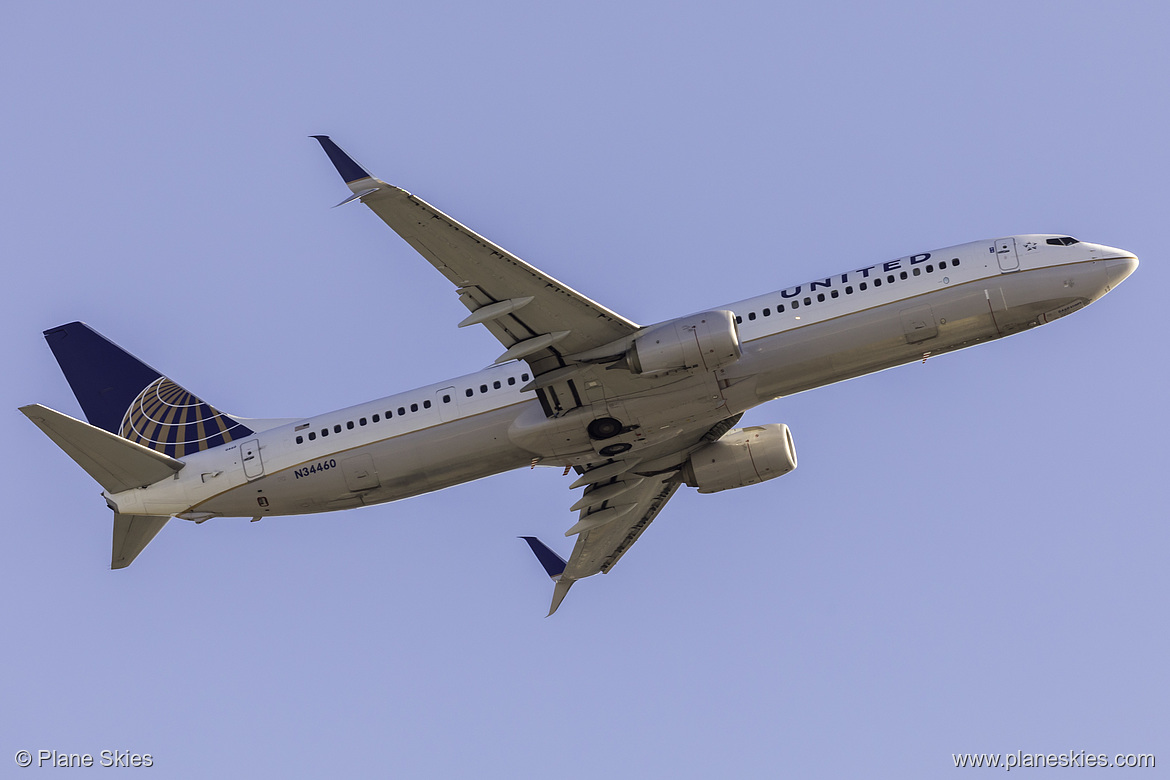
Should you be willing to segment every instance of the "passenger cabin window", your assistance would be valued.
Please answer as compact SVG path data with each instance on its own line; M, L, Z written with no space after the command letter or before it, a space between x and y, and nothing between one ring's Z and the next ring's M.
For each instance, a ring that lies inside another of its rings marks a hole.
M508 385L512 386L515 385L516 381L515 377L508 377L507 381Z
M497 380L493 382L493 388L496 389L500 389L501 387L501 382Z
M367 418L363 417L359 419L359 425L362 426L366 426L367 424Z
M296 442L297 444L301 444L305 441L304 440L303 436L299 435L297 436L296 437Z
M425 400L423 404L423 407L427 409L431 408L431 401L429 400Z
M471 397L473 396L473 391L471 388L467 388L465 392L466 396L470 398Z
M316 433L311 431L308 435L309 440L312 441L316 439Z
M419 408L417 403L411 403L410 408L411 412L417 412Z
M346 428L350 430L354 429L355 425L353 421L347 421L346 426Z
M381 420L378 414L373 414L372 417L372 422L377 423Z

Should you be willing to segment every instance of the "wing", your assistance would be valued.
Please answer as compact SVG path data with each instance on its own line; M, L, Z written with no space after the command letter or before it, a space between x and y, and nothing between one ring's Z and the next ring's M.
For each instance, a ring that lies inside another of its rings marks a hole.
M641 477L630 471L608 478L617 467L631 468L637 463L619 463L605 465L586 473L574 486L589 484L586 494L573 508L580 508L579 522L566 532L566 536L577 535L577 540L568 562L562 561L548 547L531 537L525 537L555 584L549 615L555 613L574 582L598 573L608 573L629 548L634 544L682 484L681 471L675 471L669 474ZM597 482L586 482L592 474L604 474ZM553 561L560 561L560 566L551 566Z
M359 199L455 285L461 300L471 312L459 325L484 324L506 349L496 362L523 358L532 368L535 379L526 389L534 389L547 417L565 417L582 408L565 430L580 422L580 433L587 432L592 449L556 453L583 471L573 488L587 488L571 509L581 514L566 535L578 537L569 561L564 561L533 537L524 537L556 585L550 614L554 613L572 584L579 579L609 571L649 525L683 482L681 467L693 448L726 431L727 406L713 372L679 371L638 377L617 362L641 327L528 264L412 194L372 176L326 136L315 136L353 194L344 203ZM673 413L686 408L685 422L654 418L667 404ZM621 455L627 460L606 460Z
M587 468L578 468L580 476L569 489L585 488L581 497L570 509L579 512L578 522L564 534L578 537L569 560L565 561L536 539L524 536L556 585L549 614L554 613L575 581L600 573L607 573L636 541L686 480L687 464L692 453L726 434L743 416L738 414L723 420L705 431L692 430L682 436L678 448L651 460L644 460L636 455L594 462Z
M637 331L639 326L579 293L478 234L409 192L374 178L326 136L315 136L353 193L344 203L358 198L453 283L470 314L459 325L484 324L506 349L495 362L526 358L536 375L567 365L561 355L581 353L621 339Z

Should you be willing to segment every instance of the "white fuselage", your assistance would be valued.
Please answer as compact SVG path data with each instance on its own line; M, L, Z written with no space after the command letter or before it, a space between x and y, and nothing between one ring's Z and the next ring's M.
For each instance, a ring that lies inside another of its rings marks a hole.
M1030 235L965 244L861 268L727 305L737 317L742 358L704 378L683 371L675 391L670 384L642 397L635 392L621 402L623 421L635 424L643 458L671 450L674 432L712 425L766 401L1023 331L1082 308L1111 290L1136 268L1137 260L1128 252L1094 244L1051 245L1049 235ZM320 512L401 499L532 464L567 466L598 459L582 437L585 421L613 412L613 402L588 397L588 371L606 369L582 367L579 406L564 414L538 398L527 363L509 362L479 372L311 418L293 421L246 421L256 434L243 441L190 455L173 479L106 497L121 514L173 515L199 520L215 516L265 516Z

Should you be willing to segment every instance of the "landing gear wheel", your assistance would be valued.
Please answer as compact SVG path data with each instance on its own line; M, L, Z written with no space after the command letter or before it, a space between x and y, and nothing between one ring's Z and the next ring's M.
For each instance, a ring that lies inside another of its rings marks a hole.
M632 448L632 445L628 443L623 442L609 445L600 449L599 453L606 457L611 457L622 454L628 451Z
M613 418L608 417L604 417L593 420L588 426L587 431L590 437L595 440L602 440L610 438L619 434L623 427L619 421Z

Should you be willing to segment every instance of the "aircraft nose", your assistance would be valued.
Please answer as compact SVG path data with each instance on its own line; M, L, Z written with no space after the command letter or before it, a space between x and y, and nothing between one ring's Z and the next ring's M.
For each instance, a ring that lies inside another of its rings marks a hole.
M1126 279L1135 271L1139 264L1138 258L1132 254L1124 253L1120 253L1124 256L1111 258L1105 261L1106 268L1111 288L1114 288Z

